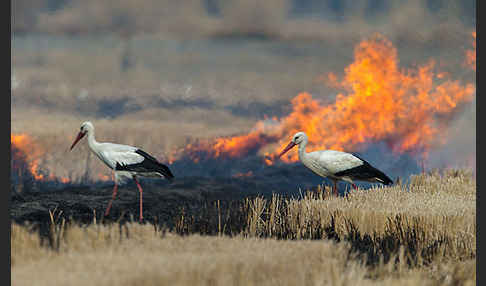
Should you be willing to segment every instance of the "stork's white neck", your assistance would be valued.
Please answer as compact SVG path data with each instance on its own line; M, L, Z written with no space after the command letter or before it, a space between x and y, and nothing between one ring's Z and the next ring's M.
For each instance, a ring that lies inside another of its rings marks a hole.
M93 129L89 130L87 133L88 146L89 144L90 149L96 153L98 151L100 143L97 142L95 138L95 133Z
M299 160L303 162L306 160L307 156L307 152L305 150L306 146L308 142L308 140L307 138L303 138L305 139L299 144L298 148Z

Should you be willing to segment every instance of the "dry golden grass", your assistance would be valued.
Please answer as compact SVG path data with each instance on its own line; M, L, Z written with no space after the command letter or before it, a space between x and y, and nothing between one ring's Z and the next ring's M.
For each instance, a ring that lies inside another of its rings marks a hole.
M167 230L156 225L132 223L122 225L94 223L86 227L60 219L53 213L50 236L52 244L43 243L37 234L30 232L28 226L12 225L11 250L12 271L12 285L81 285L88 281L93 285L347 285L475 285L476 269L475 181L468 171L449 170L442 173L436 172L413 176L410 184L355 192L344 198L327 197L328 189L315 193L308 193L299 199L288 199L275 196L268 201L262 198L248 199L239 206L228 209L231 214L212 212L212 218L175 218L181 222L175 229ZM213 228L205 233L221 233L215 236L202 236L196 233L212 224ZM233 225L237 221L229 219L242 215L244 223ZM206 226L199 225L205 219Z
M289 199L275 195L269 200L263 198L247 199L238 206L222 211L205 213L199 217L183 218L177 226L178 232L185 233L199 232L204 233L209 229L218 228L229 234L239 231L233 226L244 221L243 233L253 237L270 237L282 239L327 239L345 240L352 243L354 250L365 256L368 264L374 264L382 258L386 261L403 250L409 265L418 266L426 265L436 259L452 260L474 258L476 251L476 186L471 172L464 170L446 170L442 173L435 171L430 173L412 176L410 184L387 187L377 187L367 190L353 191L346 197L335 198L329 196L330 189L320 189L314 193L307 192L301 198Z
M30 249L35 255L19 254L20 246L25 248L29 244L17 245L22 237L32 237L32 234L22 233L21 227L14 225L12 230L16 235L12 245L12 254L13 258L11 272L13 285L84 285L88 280L91 285L281 285L349 285L354 282L363 285L452 285L457 281L464 285L475 285L475 263L472 259L462 262L443 264L437 263L432 269L410 269L402 263L395 264L391 263L383 264L376 268L370 268L352 257L349 244L329 241L280 241L272 239L258 239L241 237L208 237L193 235L183 237L169 233L156 232L151 225L130 224L120 233L118 227L110 226L71 227L65 234L65 238L58 252L43 250L33 243Z

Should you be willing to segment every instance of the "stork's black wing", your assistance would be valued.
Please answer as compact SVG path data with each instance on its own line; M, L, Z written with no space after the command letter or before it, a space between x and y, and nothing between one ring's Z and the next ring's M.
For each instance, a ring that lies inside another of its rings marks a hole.
M351 154L363 161L363 164L358 166L335 173L335 175L340 177L347 176L357 180L365 180L374 178L378 178L384 185L388 185L394 182L385 174L381 171L377 169L370 164L365 160L355 153Z
M142 162L134 164L122 165L117 162L116 165L116 170L123 171L141 172L139 173L147 172L158 172L166 178L170 180L174 178L173 174L167 166L157 161L157 159L152 156L141 149L138 149L134 152L144 157L144 159Z

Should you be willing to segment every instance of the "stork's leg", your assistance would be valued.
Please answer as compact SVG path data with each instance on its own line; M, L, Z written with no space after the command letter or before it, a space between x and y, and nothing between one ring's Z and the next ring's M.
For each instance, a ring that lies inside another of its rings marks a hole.
M112 205L112 203L116 196L117 192L117 183L116 179L114 179L114 183L115 183L113 190L112 197L108 204L107 208L105 212L105 216L107 216L108 215Z
M142 198L143 190L138 181L136 177L137 176L133 176L133 178L135 181L139 190L140 196L140 215L139 219L141 223L143 219L143 202Z

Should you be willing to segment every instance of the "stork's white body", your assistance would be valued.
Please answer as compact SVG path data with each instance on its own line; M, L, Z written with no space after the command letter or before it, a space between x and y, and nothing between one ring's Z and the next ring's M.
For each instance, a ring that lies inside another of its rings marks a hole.
M91 141L90 138L91 136L88 137L89 146L92 152L104 163L113 170L117 169L116 168L116 163L134 164L139 163L143 161L144 157L134 152L139 148L131 146L111 143L99 143L94 140L94 137Z
M154 177L164 177L164 175L159 172L142 172L144 173L137 172L116 170L117 163L122 166L138 164L142 163L146 158L136 152L139 148L127 145L118 144L105 142L106 143L100 143L95 140L94 135L88 134L88 141L90 149L102 162L114 171L116 183L122 183L133 176Z
M299 159L305 166L321 177L328 177L334 179L343 180L353 184L353 180L348 176L336 177L336 173L363 165L363 161L349 153L332 150L315 151L309 153L305 152L305 145L301 144L299 147Z
M337 196L337 181L342 180L351 183L356 190L357 188L353 181L355 180L373 182L377 182L385 184L389 184L393 182L382 172L372 166L364 160L352 154L344 152L332 150L326 150L307 153L305 150L308 140L307 136L304 132L299 132L294 135L292 140L286 148L280 153L279 157L296 145L298 145L299 160L308 168L316 174L322 177L331 179L334 183L334 191Z

